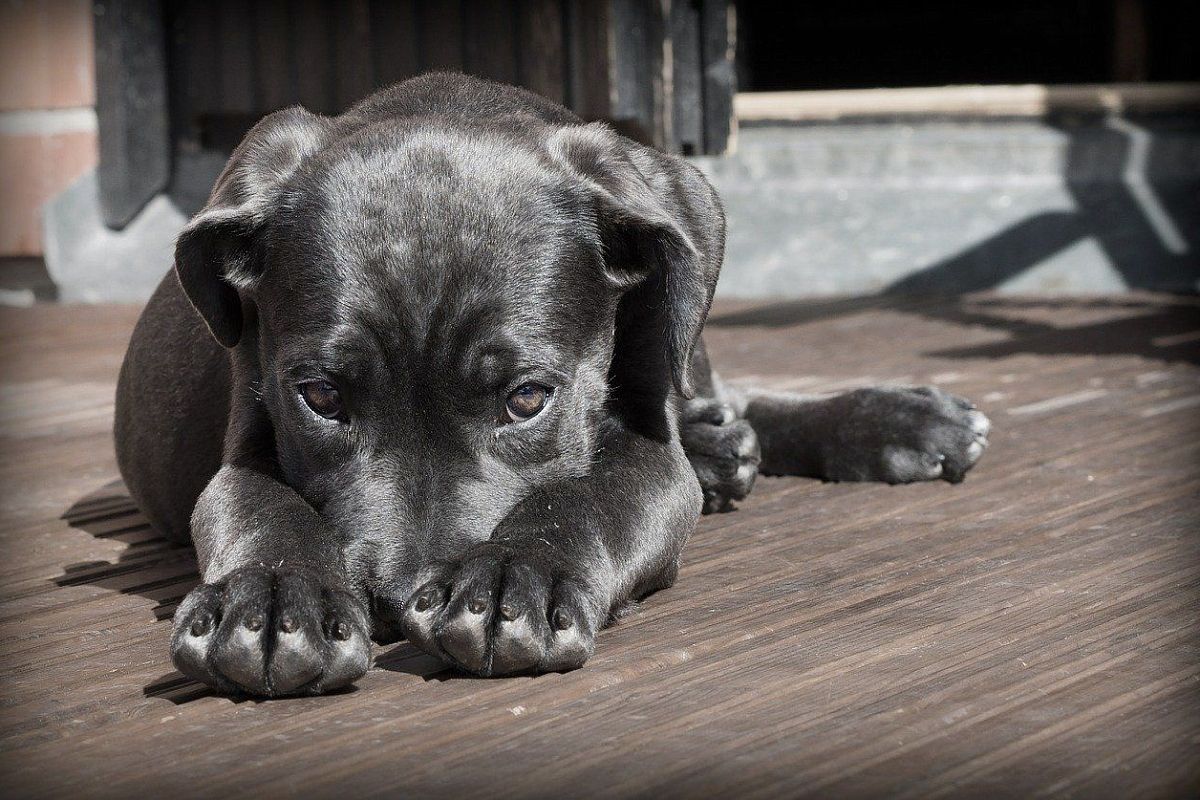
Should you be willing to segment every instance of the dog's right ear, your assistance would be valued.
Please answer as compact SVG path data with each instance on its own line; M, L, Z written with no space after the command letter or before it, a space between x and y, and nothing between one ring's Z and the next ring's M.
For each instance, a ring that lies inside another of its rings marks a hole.
M185 293L214 336L225 347L234 347L241 338L243 321L241 296L261 275L263 263L258 244L262 230L278 198L278 192L303 161L324 144L332 121L298 107L276 112L262 119L246 136L231 157L217 181L204 209L193 218L176 240L175 273Z

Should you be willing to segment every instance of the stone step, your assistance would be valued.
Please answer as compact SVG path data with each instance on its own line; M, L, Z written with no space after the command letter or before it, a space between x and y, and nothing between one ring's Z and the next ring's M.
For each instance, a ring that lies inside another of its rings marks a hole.
M718 293L727 297L790 297L885 292L998 290L1085 293L1140 288L1191 292L1200 288L1200 121L1188 118L1127 119L1116 116L1067 122L1016 120L743 125L735 153L723 158L695 158L722 195L728 216L727 256Z

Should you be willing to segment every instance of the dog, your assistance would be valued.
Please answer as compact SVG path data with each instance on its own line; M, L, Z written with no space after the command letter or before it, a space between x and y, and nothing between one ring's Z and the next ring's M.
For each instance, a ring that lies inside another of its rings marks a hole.
M203 582L186 596L175 614L170 653L179 671L222 692L269 696L321 693L353 684L370 665L370 641L407 640L455 668L483 677L575 669L592 655L597 631L638 598L673 585L682 549L701 512L725 511L748 495L759 471L841 481L960 481L987 446L988 419L966 400L929 387L878 387L819 397L744 390L723 383L711 369L700 337L723 260L725 220L718 194L691 163L641 145L525 90L455 74L430 74L381 90L335 118L291 108L264 117L236 148L204 207L178 236L174 264L137 322L119 378L114 429L119 466L130 493L155 527L177 541L194 543Z

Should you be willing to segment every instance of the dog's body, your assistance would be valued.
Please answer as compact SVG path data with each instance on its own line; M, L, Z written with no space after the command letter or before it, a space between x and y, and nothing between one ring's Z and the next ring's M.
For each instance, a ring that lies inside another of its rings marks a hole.
M369 666L369 639L407 638L455 666L484 676L574 668L591 655L596 631L626 602L673 583L682 546L701 511L722 510L748 494L758 469L838 480L959 480L986 445L987 420L962 400L932 389L879 388L820 398L733 391L712 374L699 339L723 256L724 218L716 193L689 163L638 145L527 92L456 75L431 75L398 84L334 119L289 109L262 120L233 155L207 206L179 237L175 271L163 281L138 324L121 374L116 417L117 454L127 486L152 523L173 537L194 541L205 581L177 611L171 652L181 671L223 690L275 695L324 691L352 682Z

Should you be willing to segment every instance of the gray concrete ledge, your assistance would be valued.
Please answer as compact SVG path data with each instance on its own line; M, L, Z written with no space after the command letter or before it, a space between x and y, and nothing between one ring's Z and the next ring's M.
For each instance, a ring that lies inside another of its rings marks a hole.
M1018 292L1093 293L1138 288L1192 292L1200 288L1200 121L1184 119L1133 121L1115 116L1072 125L1040 121L894 122L746 126L740 131L737 152L729 157L695 159L723 196L729 231L726 264L718 291L724 297L791 297L888 292L954 292L990 289Z

